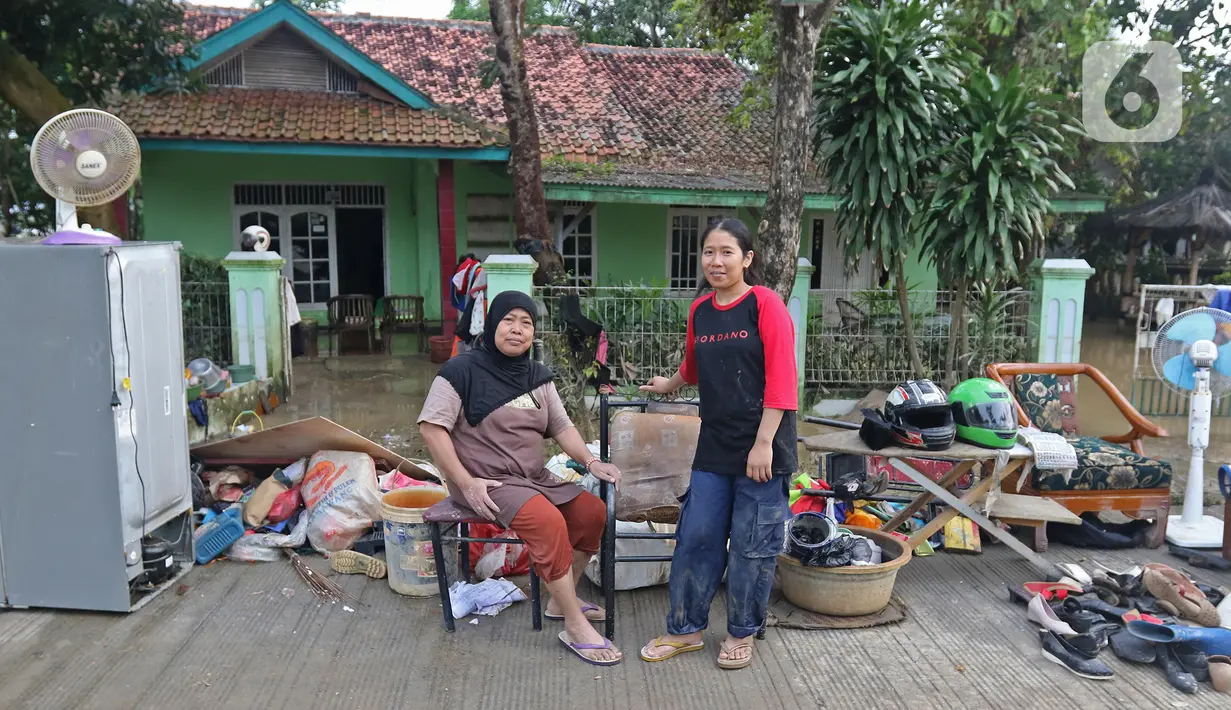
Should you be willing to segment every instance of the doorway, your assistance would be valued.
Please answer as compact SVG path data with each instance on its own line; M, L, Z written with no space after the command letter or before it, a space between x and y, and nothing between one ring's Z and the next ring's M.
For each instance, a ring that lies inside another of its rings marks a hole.
M336 208L337 282L339 294L368 294L378 301L386 295L384 267L384 210L379 208Z

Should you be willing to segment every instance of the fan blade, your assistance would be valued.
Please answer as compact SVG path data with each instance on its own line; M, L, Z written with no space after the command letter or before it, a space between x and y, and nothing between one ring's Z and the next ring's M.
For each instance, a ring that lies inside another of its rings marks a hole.
M1218 357L1214 364L1214 369L1219 373L1226 376L1231 376L1231 341L1218 347Z
M1163 375L1168 381L1185 390L1193 390L1195 386L1194 375L1196 368L1186 353L1172 357L1163 365Z
M1216 333L1216 325L1213 317L1206 313L1196 313L1179 318L1167 332L1167 339L1191 344L1199 340L1213 340Z

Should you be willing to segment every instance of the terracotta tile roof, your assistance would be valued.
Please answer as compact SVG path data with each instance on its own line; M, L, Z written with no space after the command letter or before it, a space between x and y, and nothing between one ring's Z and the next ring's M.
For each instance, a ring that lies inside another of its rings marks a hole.
M418 110L354 94L276 90L219 89L197 94L129 95L110 108L140 136L152 138L189 138L249 141L309 141L319 143L460 148L502 145L507 142L504 135L477 125L474 121L450 117L447 112Z
M526 42L527 67L535 97L544 156L587 163L614 162L615 167L601 172L548 170L552 177L586 179L586 175L624 176L629 185L651 186L657 176L675 185L706 175L722 175L733 183L766 185L772 139L772 119L767 113L753 114L749 125L741 128L729 120L747 76L726 58L688 49L644 49L582 44L565 28L540 27ZM482 87L482 65L491 59L492 34L489 23L313 13L325 26L439 105L458 109L480 121L503 127L505 118L498 86ZM188 5L185 23L201 39L226 28L252 11Z

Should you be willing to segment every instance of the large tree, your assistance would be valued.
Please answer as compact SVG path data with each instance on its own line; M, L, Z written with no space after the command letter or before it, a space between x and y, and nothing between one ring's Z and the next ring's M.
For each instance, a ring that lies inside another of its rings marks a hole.
M489 0L490 17L495 35L495 60L499 69L500 87L511 149L509 167L513 180L516 245L520 252L533 256L538 265L534 278L537 285L550 283L564 273L563 261L555 247L550 228L542 179L541 148L533 95L528 79L523 44L524 20L521 14L522 6L515 0Z
M182 27L183 7L172 0L8 0L0 14L0 110L7 120L0 120L1 139L7 143L0 153L0 187L10 192L10 209L34 210L37 214L4 222L44 230L54 225L49 202L25 177L29 165L20 163L37 128L57 114L72 107L103 106L112 92L180 86L186 75L181 61L192 39ZM110 205L80 210L80 220L113 232L119 228Z
M840 0L826 0L821 4L795 7L778 4L776 11L778 38L774 131L770 179L762 220L758 228L758 240L764 259L762 266L767 286L788 301L794 283L800 243L804 200L803 180L808 169L809 123L812 115L812 87L814 75L816 47L822 25L828 20Z
M836 225L852 262L872 253L895 277L905 343L913 372L925 376L915 337L904 266L917 247L917 221L926 205L921 201L939 168L937 154L953 138L951 116L958 93L965 58L952 37L932 20L930 9L918 2L884 2L877 8L858 3L844 6L829 26L819 49L815 97L818 108L814 144L828 183L841 191Z

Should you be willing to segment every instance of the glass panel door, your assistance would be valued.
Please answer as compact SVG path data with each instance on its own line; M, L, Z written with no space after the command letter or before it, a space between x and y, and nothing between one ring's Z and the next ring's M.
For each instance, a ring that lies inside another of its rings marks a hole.
M291 279L296 300L302 306L306 304L314 308L324 308L328 300L335 294L336 272L335 246L332 210L322 209L297 212L289 216L291 255L284 255L291 263Z

